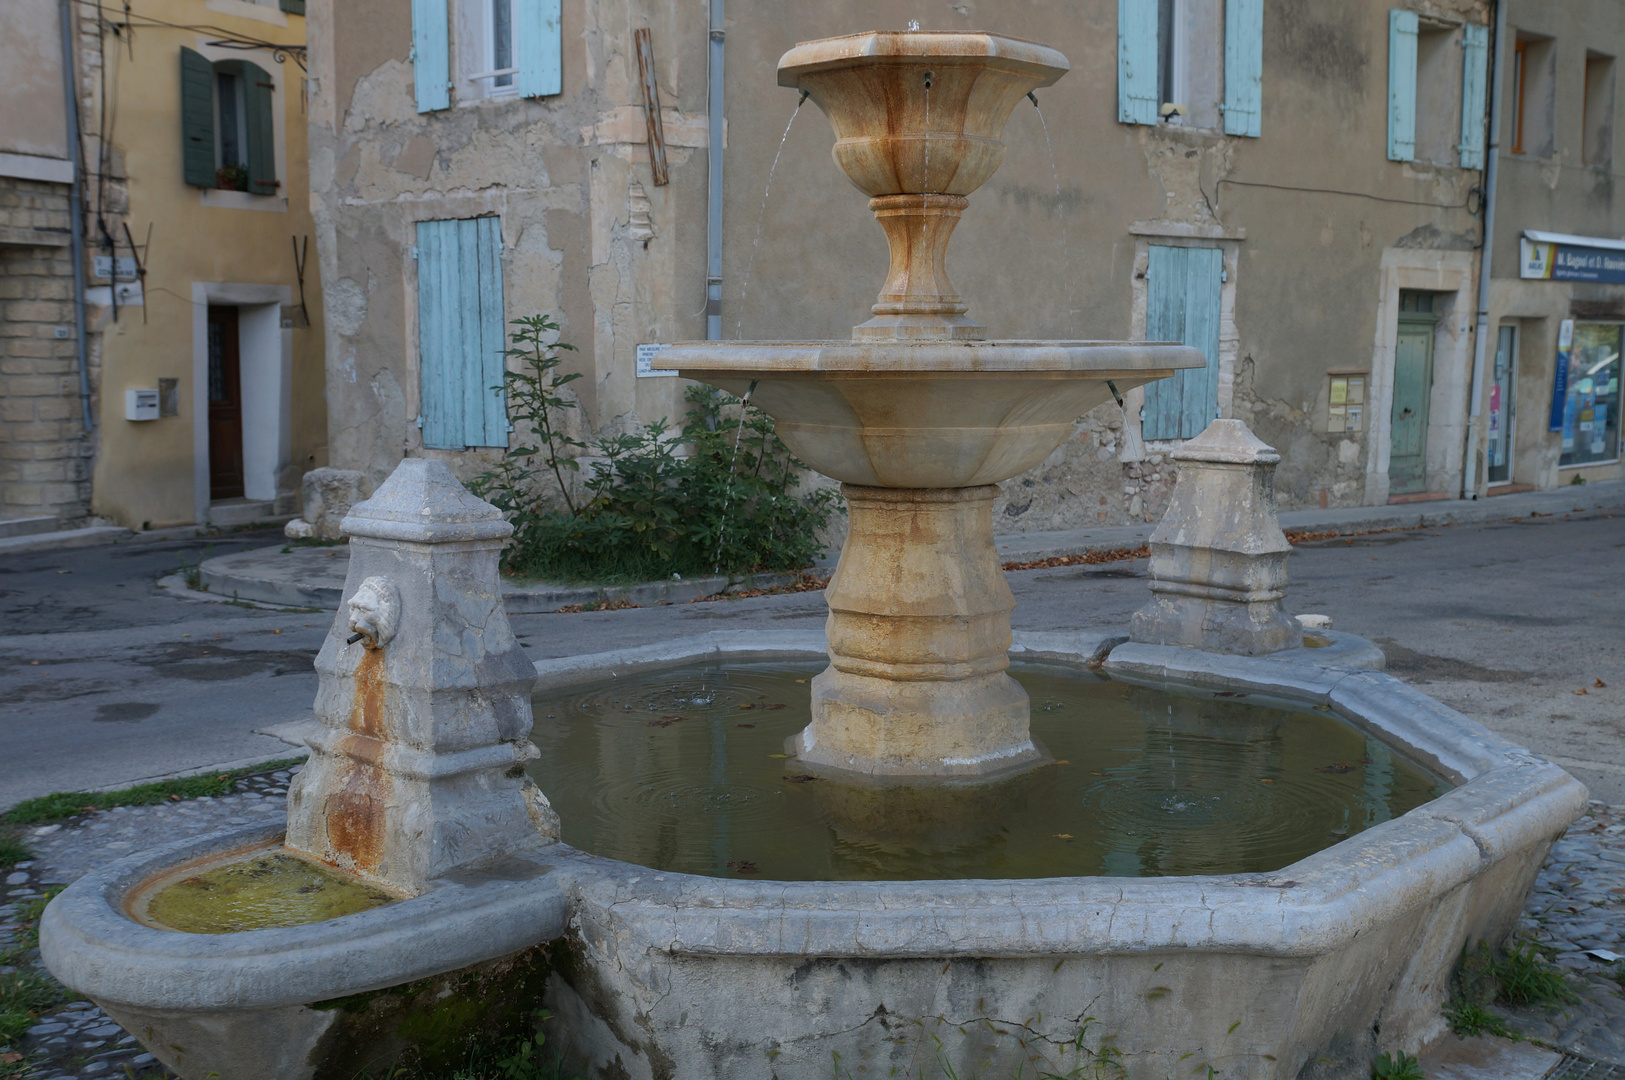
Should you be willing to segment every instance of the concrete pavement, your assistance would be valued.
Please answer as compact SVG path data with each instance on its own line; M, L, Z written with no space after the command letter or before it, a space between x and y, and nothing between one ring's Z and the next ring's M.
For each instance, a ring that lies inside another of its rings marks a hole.
M50 791L111 786L291 752L285 743L254 732L309 716L316 684L310 665L331 616L258 610L181 599L156 588L156 579L206 555L196 540L14 556L0 566L0 736L10 768L0 776L0 806ZM1544 517L1504 515L1502 520L1324 540L1299 545L1290 561L1289 611L1330 613L1338 628L1379 640L1396 675L1564 765L1605 801L1625 804L1625 514L1593 509ZM637 645L714 629L822 628L823 594L812 592L604 612L514 615L514 629L535 659ZM1118 629L1147 597L1144 560L1011 572L1016 627L1035 630ZM211 555L267 544L274 533L211 540ZM1487 502L1513 510L1512 498Z

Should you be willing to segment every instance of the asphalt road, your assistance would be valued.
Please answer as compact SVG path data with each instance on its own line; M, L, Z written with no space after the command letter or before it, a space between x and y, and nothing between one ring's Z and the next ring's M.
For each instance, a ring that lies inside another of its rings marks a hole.
M0 807L46 792L117 786L166 775L287 755L290 747L256 730L309 717L316 681L310 665L332 618L328 613L272 612L183 599L156 588L156 580L188 562L275 540L261 532L205 541L170 541L17 556L0 569L0 740L7 767L0 775ZM1333 615L1336 628L1371 637L1386 648L1391 672L1566 767L1609 803L1625 803L1625 519L1595 512L1335 539L1299 545L1292 559L1289 610ZM601 651L724 628L819 628L824 618L822 595L815 592L609 612L514 617L515 630L535 658ZM1018 629L1120 628L1147 597L1144 560L1011 573Z

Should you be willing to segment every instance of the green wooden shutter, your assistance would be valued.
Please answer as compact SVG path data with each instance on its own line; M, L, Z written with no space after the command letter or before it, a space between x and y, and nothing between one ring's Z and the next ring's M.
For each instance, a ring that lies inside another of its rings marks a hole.
M1118 0L1118 60L1119 120L1124 123L1153 125L1158 122L1159 100L1157 60L1158 0Z
M1217 414L1219 324L1223 265L1222 252L1216 248L1187 248L1151 245L1147 276L1147 340L1176 341L1201 349L1208 360L1205 368L1180 370L1173 377L1146 384L1141 437L1150 440L1188 439L1200 433Z
M412 0L413 61L416 104L419 113L444 109L450 106L448 11L447 0Z
M1477 24L1466 24L1463 29L1463 71L1460 164L1464 169L1483 169L1485 165L1486 95L1489 27Z
M305 5L307 0L279 0L280 9L285 13L303 16L306 14Z
M1225 0L1225 105L1224 128L1227 134L1258 138L1261 133L1262 94L1261 89L1263 0Z
M459 449L471 446L506 446L509 439L505 395L493 391L503 383L506 344L501 275L501 239L499 218L418 222L417 229L421 416L423 445L428 448Z
M182 47L180 68L181 84L181 116L183 171L184 184L212 189L216 183L216 156L214 122L214 72L211 62L195 51Z
M1418 45L1418 17L1415 11L1391 10L1390 25L1388 116L1388 159L1398 161L1413 161L1415 154L1415 133Z
M244 85L247 166L249 175L249 192L261 195L276 195L279 187L276 168L273 111L273 95L275 87L268 72L249 61L241 61L241 75Z
M519 68L515 82L521 97L556 95L562 92L561 0L511 0L512 5L515 65Z

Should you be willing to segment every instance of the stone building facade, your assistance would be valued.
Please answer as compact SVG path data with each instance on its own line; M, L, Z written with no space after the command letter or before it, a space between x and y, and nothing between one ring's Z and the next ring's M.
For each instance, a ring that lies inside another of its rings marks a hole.
M312 239L304 149L304 0L146 0L117 10L63 0L16 0L0 10L0 317L0 519L53 515L68 527L96 520L141 529L190 523L227 526L291 514L296 508L301 473L325 463L320 274L312 252L304 272L300 245ZM71 197L80 198L82 287L75 287Z
M491 217L504 317L551 312L575 352L583 438L680 412L679 381L638 373L638 347L706 337L710 46L723 40L721 336L786 340L843 337L866 316L886 266L886 245L863 203L829 162L830 126L774 80L776 59L796 41L918 21L924 30L986 30L1047 42L1070 57L1072 71L1009 121L1002 170L971 199L950 254L954 282L994 337L1182 338L1209 353L1210 369L1176 391L1149 389L1078 419L1075 437L1030 474L1008 482L995 511L1002 532L1154 521L1175 481L1171 450L1215 415L1239 417L1283 453L1275 484L1284 508L1380 504L1392 498L1459 497L1475 463L1474 494L1485 491L1485 425L1470 426L1489 89L1496 66L1491 0L1411 0L1305 5L1276 0L1041 0L1019 5L964 3L888 8L854 2L662 5L632 0L360 1L311 14L312 198L329 296L327 359L331 463L381 479L402 455L442 456L466 479L501 453L501 431L449 436L434 417L445 361L424 332L440 325L419 239L426 225ZM1559 182L1536 217L1585 213L1601 236L1618 215L1594 168L1589 188ZM657 182L636 41L647 30L669 183ZM1587 41L1563 28L1538 31L1565 49L1603 49L1623 28L1599 10ZM506 20L543 19L528 39L497 43ZM1523 0L1537 23L1554 5Z

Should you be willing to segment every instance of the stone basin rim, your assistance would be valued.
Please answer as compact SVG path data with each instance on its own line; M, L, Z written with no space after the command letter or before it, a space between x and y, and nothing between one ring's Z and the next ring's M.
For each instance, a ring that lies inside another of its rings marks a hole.
M784 53L777 64L777 79L779 86L798 87L801 76L856 66L870 60L908 63L975 64L979 66L1014 66L1042 75L1053 72L1052 82L1071 69L1066 56L1045 44L1014 36L984 31L869 30L800 42Z
M796 342L758 341L702 341L674 343L660 350L650 362L655 369L708 371L760 369L763 374L791 374L833 371L866 377L883 378L922 374L987 373L1010 374L1086 374L1102 379L1120 375L1163 377L1181 369L1206 366L1206 357L1200 350L1175 342L1033 341L1014 340L878 342L843 340Z
M1152 878L985 879L882 882L790 882L717 879L656 870L556 845L524 867L447 881L419 897L325 922L221 935L185 934L136 924L121 908L131 888L180 861L281 836L282 826L262 824L184 840L126 858L83 877L48 907L42 921L42 952L59 978L95 999L152 1008L227 1010L292 1005L381 989L522 950L564 934L574 913L586 907L618 923L652 950L672 955L897 958L1136 954L1190 951L1290 957L1320 955L1463 884L1503 858L1558 834L1583 808L1587 791L1567 773L1385 674L1291 659L1243 658L1122 642L1122 636L1079 632L1017 632L1013 659L1105 669L1119 679L1245 690L1264 699L1331 707L1457 778L1461 786L1422 806L1272 873ZM553 687L706 660L790 660L823 656L821 632L716 631L654 646L537 663L539 682ZM1357 663L1372 647L1361 639L1332 632L1330 651Z

